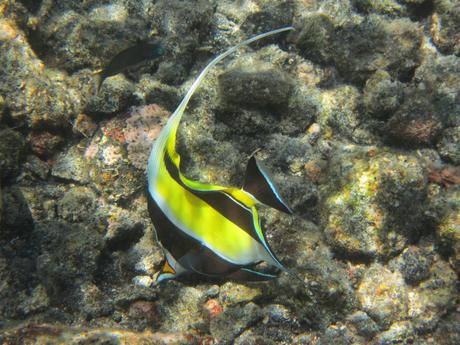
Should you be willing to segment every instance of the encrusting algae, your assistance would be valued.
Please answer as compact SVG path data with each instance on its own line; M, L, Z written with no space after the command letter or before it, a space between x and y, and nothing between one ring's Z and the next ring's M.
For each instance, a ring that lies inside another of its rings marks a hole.
M448 345L460 343L457 290L460 258L460 195L457 180L460 157L460 74L458 0L418 1L381 0L339 1L186 1L180 0L0 1L0 301L0 344L117 343L138 344L353 344L362 345L407 344ZM268 38L240 50L210 71L191 101L177 131L176 149L181 158L180 172L192 180L220 186L243 186L246 164L254 150L272 174L269 178L292 209L292 216L264 206L257 207L266 241L284 266L299 274L301 281L264 263L252 268L277 277L268 282L231 281L224 273L219 280L196 274L156 284L157 273L162 270L164 252L157 242L147 207L145 172L151 145L205 64L225 50L257 34L292 25L296 31ZM109 65L119 52L153 38L164 48L164 54L133 65L122 61L122 72L105 79L99 93L95 94L95 72Z

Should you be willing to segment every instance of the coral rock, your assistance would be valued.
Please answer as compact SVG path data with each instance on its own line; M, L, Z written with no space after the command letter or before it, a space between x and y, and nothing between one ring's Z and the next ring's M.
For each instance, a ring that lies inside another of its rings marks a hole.
M60 147L63 143L64 140L61 136L47 132L32 132L29 138L30 145L33 152L39 156L43 158L48 158L52 156Z
M17 132L9 129L0 130L0 181L2 182L6 179L15 177L19 172L22 157L23 157L25 145L25 142L21 135Z
M393 273L378 264L373 264L365 274L361 283L358 289L357 294L363 309L381 326L387 328L393 321L402 320L407 316L407 310L408 292L402 276L398 272Z
M206 315L211 319L217 316L224 311L218 300L214 299L210 299L204 304L203 309L204 310Z
M411 237L418 233L423 224L420 218L424 211L422 204L426 198L426 184L424 171L421 164L415 157L403 155L390 155L386 153L376 154L369 158L362 148L360 149L351 147L349 153L347 149L336 157L344 154L339 165L332 164L329 176L339 174L342 187L337 191L338 185L334 183L330 184L331 189L336 191L328 196L325 200L326 204L323 210L326 224L325 233L330 244L340 253L358 256L362 255L373 257L377 255L392 256L399 252Z

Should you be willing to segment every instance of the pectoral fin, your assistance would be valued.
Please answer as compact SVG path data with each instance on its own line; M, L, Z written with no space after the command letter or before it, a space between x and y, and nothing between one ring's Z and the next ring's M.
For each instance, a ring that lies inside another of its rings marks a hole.
M186 271L172 256L169 252L166 252L166 259L164 264L160 272L157 277L156 282L159 283L166 280L174 279Z
M276 187L272 181L269 174L259 161L252 155L248 162L243 189L254 197L260 202L264 204L289 214L292 214L292 211L286 203L281 197Z

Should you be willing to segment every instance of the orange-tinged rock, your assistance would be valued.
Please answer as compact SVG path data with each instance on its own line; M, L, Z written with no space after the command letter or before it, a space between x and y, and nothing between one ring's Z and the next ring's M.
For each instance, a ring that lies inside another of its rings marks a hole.
M223 309L222 307L216 299L210 299L204 304L203 308L205 313L209 318L213 318L222 313Z
M15 27L15 25L8 20L4 19L0 21L0 41L8 41L13 39L19 35L19 33Z

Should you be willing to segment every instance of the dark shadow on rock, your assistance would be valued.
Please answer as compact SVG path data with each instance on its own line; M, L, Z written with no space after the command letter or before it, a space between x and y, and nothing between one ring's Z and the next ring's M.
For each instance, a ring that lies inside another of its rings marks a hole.
M3 188L0 196L2 203L0 222L0 281L2 282L0 290L0 319L7 320L11 318L24 318L20 306L26 297L28 292L37 286L36 268L35 270L36 247L35 243L30 239L34 228L34 222L27 201L19 188L15 186Z
M1 194L3 206L1 217L0 229L0 241L8 241L14 239L25 239L34 228L33 219L28 205L21 191L18 187L12 186L4 189Z

